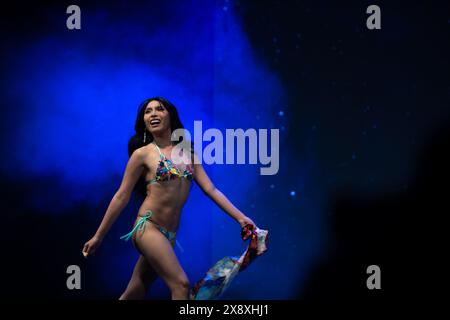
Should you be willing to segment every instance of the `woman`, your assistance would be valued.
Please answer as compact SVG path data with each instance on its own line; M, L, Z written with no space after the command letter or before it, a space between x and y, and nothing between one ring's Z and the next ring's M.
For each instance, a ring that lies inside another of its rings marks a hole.
M129 201L133 190L142 182L141 177L147 181L145 198L139 210L133 230L124 237L131 238L140 255L127 288L120 298L121 300L132 299L143 299L150 285L160 275L171 291L172 300L189 299L190 283L173 250L181 212L190 192L191 180L195 180L204 193L242 226L255 223L235 207L212 183L201 164L194 160L196 154L184 154L182 149L171 141L171 135L174 130L183 128L176 107L164 98L156 97L145 100L139 108L135 126L136 135L130 140L129 149L130 157L120 186L115 194L95 235L84 245L83 253L86 257L94 253L112 225ZM143 142L135 147L132 141L137 137ZM172 161L171 155L177 155L177 161Z

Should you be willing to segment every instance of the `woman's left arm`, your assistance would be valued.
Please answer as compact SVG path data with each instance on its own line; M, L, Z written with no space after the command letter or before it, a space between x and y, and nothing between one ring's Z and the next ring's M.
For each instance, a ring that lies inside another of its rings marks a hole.
M250 218L246 216L230 202L228 198L218 189L214 185L206 173L203 167L200 163L196 162L194 165L194 179L204 193L212 200L225 212L239 223L241 227L245 226L247 224L253 224L256 228L256 225Z

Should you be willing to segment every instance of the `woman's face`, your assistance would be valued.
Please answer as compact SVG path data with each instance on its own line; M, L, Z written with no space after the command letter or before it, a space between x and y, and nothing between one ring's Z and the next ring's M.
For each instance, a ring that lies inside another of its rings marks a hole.
M152 134L157 134L165 131L170 129L170 115L166 108L165 108L161 102L154 100L149 102L144 111L144 121L147 128Z

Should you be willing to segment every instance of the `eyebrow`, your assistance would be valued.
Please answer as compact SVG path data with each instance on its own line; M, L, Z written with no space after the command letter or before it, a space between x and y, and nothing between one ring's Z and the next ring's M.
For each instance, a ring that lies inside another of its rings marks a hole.
M154 107L163 107L164 109L164 105L162 105L161 103L158 105ZM146 111L150 108L152 107L149 106L148 105L144 111Z

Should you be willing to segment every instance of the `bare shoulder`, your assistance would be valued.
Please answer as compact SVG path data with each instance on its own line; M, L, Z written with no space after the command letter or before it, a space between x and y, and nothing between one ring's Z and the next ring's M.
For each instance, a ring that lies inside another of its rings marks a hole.
M133 152L131 156L132 157L133 157L137 160L143 160L144 156L145 158L146 151L145 146L138 148L135 150Z
M153 157L152 152L153 154L153 150L146 145L146 146L141 147L134 150L130 158L130 160L135 162L139 164L146 165L149 160L149 158L152 158Z
M136 150L142 150L139 152L142 152L143 156L146 157L150 156L153 157L154 155L158 155L158 153L156 147L151 143L150 143Z
M159 158L159 154L154 145L150 144L148 144L135 150L135 152L139 152L139 156L142 160L142 161L147 168L147 169L151 170L152 166Z

